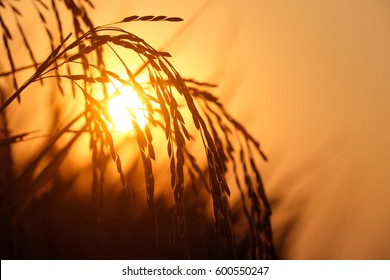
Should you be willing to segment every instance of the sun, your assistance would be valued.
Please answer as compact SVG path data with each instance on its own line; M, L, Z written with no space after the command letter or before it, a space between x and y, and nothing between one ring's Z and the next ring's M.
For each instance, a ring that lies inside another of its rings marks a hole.
M108 102L108 111L112 119L112 127L111 129L117 132L126 132L131 131L134 129L132 121L136 121L140 129L144 129L147 123L146 108L139 98L137 93L129 86L123 86L118 90L117 90L115 95L112 96Z

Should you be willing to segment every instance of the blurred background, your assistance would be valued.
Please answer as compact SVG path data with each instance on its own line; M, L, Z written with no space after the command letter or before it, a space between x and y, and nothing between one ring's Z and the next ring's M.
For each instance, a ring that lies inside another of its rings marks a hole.
M96 25L112 22L131 15L162 15L183 17L184 21L179 23L138 22L126 24L124 28L143 38L153 46L168 52L172 55L171 61L182 76L219 85L216 93L231 113L238 118L260 142L269 160L260 164L267 194L273 210L272 222L277 254L281 259L390 259L390 180L389 176L390 162L390 77L390 2L386 0L267 1L249 0L180 1L176 0L158 1L145 0L141 1L96 1L90 13ZM20 123L15 117L11 122ZM141 232L137 238L144 238ZM142 259L142 249L138 253Z
M268 195L273 205L272 219L276 244L280 257L292 259L390 259L390 172L390 109L390 2L385 0L277 1L221 1L118 1L117 7L100 0L97 4L96 22L101 23L129 15L159 14L184 17L185 21L179 25L149 24L136 24L136 28L142 29L144 37L172 54L174 64L183 76L219 84L219 97L230 110L260 141L270 161L262 164L262 173ZM182 33L176 34L185 24L189 25ZM164 46L175 35L171 45Z

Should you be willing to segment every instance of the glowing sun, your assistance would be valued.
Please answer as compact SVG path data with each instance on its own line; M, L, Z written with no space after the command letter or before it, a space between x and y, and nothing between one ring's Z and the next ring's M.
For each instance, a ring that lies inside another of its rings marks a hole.
M119 89L119 94L112 97L110 99L108 102L108 111L112 119L113 123L113 130L121 132L125 132L130 131L134 129L132 121L137 122L138 126L142 129L146 126L147 122L146 113L146 108L139 98L136 92L129 86L125 86Z

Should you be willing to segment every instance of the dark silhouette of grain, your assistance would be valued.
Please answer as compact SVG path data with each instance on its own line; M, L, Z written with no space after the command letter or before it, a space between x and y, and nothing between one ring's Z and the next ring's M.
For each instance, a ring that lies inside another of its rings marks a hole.
M146 108L145 115L148 122L144 129L139 126L134 115L131 119L140 160L142 167L148 213L148 223L132 221L131 225L150 231L153 246L165 246L167 240L180 243L185 257L212 258L240 258L244 256L237 252L238 247L232 220L232 207L229 202L232 192L238 189L244 215L248 225L250 257L262 259L275 258L270 221L271 210L264 189L256 160L266 159L258 141L235 119L228 113L218 98L209 91L216 85L183 78L169 61L170 53L155 49L141 38L122 28L123 23L144 21L161 22L181 22L182 18L162 16L130 16L116 23L99 26L94 26L82 2L51 0L51 7L43 1L33 1L34 8L38 15L38 20L46 32L52 52L39 64L19 19L23 15L15 7L11 9L17 21L18 31L35 69L34 73L18 87L17 74L23 67L17 68L10 43L12 35L1 18L3 40L11 70L3 73L0 77L12 77L15 91L6 98L2 95L0 114L5 121L8 107L26 93L33 83L53 79L57 81L58 92L67 95L69 86L75 99L82 94L84 109L58 129L54 129L45 146L23 171L10 177L2 171L1 211L3 232L3 258L37 258L41 256L29 251L28 241L19 239L18 225L24 226L32 213L39 210L37 195L46 184L53 183L52 199L56 201L68 186L75 182L77 178L62 178L60 168L75 144L84 135L89 135L92 208L93 215L103 226L106 222L105 213L107 208L113 207L112 197L105 198L107 167L113 160L128 204L135 203L133 186L141 180L131 170L125 170L112 134L108 125L112 120L106 105L109 99L107 86L116 82L133 88ZM169 163L170 187L174 206L170 213L165 212L155 195L156 184L155 171L165 160L156 157L156 134L160 129L165 136L157 141L167 147L165 158ZM30 135L26 132L14 135L1 133L0 148L6 156L2 157L2 167L13 160L7 151L10 145L25 140ZM107 52L112 53L126 73L124 77L107 67L104 56ZM212 221L206 221L203 211L193 211L192 206L202 209L199 202L208 198L212 201ZM74 32L65 36L61 8L70 11ZM134 61L125 59L123 51L138 58L141 63L140 71L134 70ZM203 155L196 157L191 149L193 142L203 145ZM211 249L204 255L192 243L197 239ZM194 224L203 219L204 232L195 232ZM138 83L137 78L142 73L146 73L148 80L146 84ZM56 29L52 30L47 19L50 15L55 17ZM49 210L55 205L46 200L43 208ZM226 180L229 172L235 173L233 183ZM54 253L53 258L67 258L68 254ZM75 258L91 257L81 253L69 256ZM116 253L107 253L100 258L112 258ZM75 216L75 222L80 223L85 220ZM96 89L103 91L103 97L96 94ZM201 156L206 159L206 166L202 166ZM58 149L59 140L66 142ZM68 215L63 212L56 210L58 215ZM133 228L133 239L136 235L137 229ZM80 233L80 240L88 237ZM171 227L166 221L171 216ZM102 245L102 251L107 251L106 245ZM2 128L8 128L3 120ZM95 226L89 224L88 231ZM136 257L129 252L130 259ZM167 251L164 257L170 258ZM63 236L54 231L54 235ZM103 231L108 229L101 225Z

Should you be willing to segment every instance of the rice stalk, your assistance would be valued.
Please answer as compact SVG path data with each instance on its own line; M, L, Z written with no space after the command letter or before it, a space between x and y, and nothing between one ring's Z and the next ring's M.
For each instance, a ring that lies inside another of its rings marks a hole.
M81 2L67 0L63 3L72 15L74 32L64 36L58 4L55 0L48 6L43 1L35 0L34 7L47 34L52 51L43 62L37 63L32 49L19 22L18 28L36 70L19 88L16 79L16 69L9 41L12 37L0 16L4 44L11 69L8 73L12 76L15 90L0 106L0 115L5 114L9 106L27 92L31 84L49 79L55 79L60 93L67 94L62 86L65 80L71 83L73 97L80 93L84 100L84 111L69 123L53 138L36 158L16 180L16 187L5 194L2 205L10 217L15 217L30 202L38 188L47 183L67 156L69 150L83 133L88 133L90 138L93 207L97 220L102 222L104 217L104 191L107 157L111 157L115 164L121 184L132 201L132 193L108 124L112 121L106 106L108 100L107 85L116 82L133 88L147 109L146 115L148 122L145 129L141 129L133 113L131 117L140 158L143 166L146 197L146 201L152 215L155 243L159 243L158 213L155 201L155 165L160 164L156 159L153 132L159 128L165 133L166 157L169 162L170 184L175 205L172 220L172 242L178 237L188 252L188 222L185 211L186 191L191 186L198 191L192 182L198 178L211 198L213 206L215 258L237 258L236 245L231 216L229 198L232 194L231 182L227 180L228 172L233 172L248 225L251 242L252 258L275 258L270 221L271 212L255 158L267 159L258 141L236 120L226 110L218 98L203 88L214 88L213 84L199 82L193 79L184 79L169 61L170 54L155 49L141 38L120 27L124 23L143 21L160 22L181 22L182 18L163 16L129 16L115 23L95 27ZM43 157L47 156L57 141L81 118L84 123L70 140L53 158L37 176L32 176ZM141 70L134 71L134 65L121 56L119 50L135 55L141 63L141 69L147 73L149 86L153 90L147 91L137 80ZM103 57L105 52L111 52L125 71L126 77L121 76L112 69L107 68ZM194 141L201 141L207 165L206 172L191 151L189 144ZM51 11L56 19L59 44L48 27L45 13ZM24 133L1 139L2 146L7 146L23 139L28 133ZM189 131L190 125L184 116L187 112L190 116L190 121L195 131ZM96 93L96 88L103 89L105 94L100 98ZM13 13L21 13L15 8ZM22 182L32 182L25 186Z

